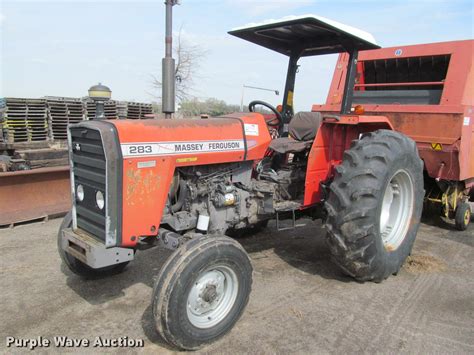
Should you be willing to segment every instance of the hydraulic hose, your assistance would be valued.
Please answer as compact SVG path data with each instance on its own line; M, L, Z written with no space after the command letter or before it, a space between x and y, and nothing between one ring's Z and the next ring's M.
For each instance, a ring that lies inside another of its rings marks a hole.
M186 181L182 179L180 179L179 183L178 196L175 203L171 206L171 212L178 212L182 207L187 196L188 192Z

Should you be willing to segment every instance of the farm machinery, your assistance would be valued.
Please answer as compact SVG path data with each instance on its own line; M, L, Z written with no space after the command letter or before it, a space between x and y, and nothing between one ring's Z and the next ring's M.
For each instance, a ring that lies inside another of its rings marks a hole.
M278 229L284 230L279 222L286 219L293 228L301 216L323 218L327 231L327 244L337 265L347 274L358 280L380 282L398 271L411 251L418 229L425 195L423 165L416 142L400 129L400 121L382 112L361 113L359 90L361 68L358 59L359 51L377 51L379 47L371 35L363 31L316 16L302 16L234 29L230 34L288 56L289 62L282 109L278 110L263 101L250 102L250 111L263 104L274 113L269 119L256 112L237 113L215 118L131 121L125 120L83 122L69 127L69 149L71 168L72 211L64 218L58 236L58 249L62 259L71 271L83 277L94 277L122 271L139 250L157 247L172 250L158 275L153 292L153 312L157 332L169 343L181 349L196 349L221 337L231 329L242 314L249 299L252 282L252 266L247 253L232 236L264 228L269 220L276 219ZM343 52L331 91L339 94L320 109L316 105L311 112L293 112L293 95L299 58ZM451 173L450 165L440 175Z
M426 207L435 207L447 220L453 220L456 228L460 230L466 230L470 222L473 209L474 193L474 126L473 122L474 88L473 40L447 42L386 48L361 52L359 56L353 100L353 105L364 111L364 115L382 115L388 118L396 131L401 132L416 141L420 156L424 163L426 196ZM341 86L344 81L348 58L347 54L340 54L325 105L314 105L312 110L326 113L337 112L343 92Z

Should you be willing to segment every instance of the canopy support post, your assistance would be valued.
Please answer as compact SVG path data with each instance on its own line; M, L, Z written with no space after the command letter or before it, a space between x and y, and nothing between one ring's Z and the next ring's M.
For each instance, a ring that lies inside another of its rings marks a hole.
M351 110L353 98L355 81L356 77L358 56L358 49L352 49L349 53L349 58L345 83L344 92L341 105L341 114L351 114Z

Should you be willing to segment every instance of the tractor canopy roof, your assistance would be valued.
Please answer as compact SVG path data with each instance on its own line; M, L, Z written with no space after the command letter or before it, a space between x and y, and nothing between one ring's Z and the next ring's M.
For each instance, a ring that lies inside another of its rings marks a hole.
M346 25L315 15L305 15L301 16L290 16L277 20L268 20L261 23L254 23L230 30L230 34L283 54L290 56L297 54L299 56L310 56L346 52L351 52L355 50L364 50L380 48L371 34L362 30Z

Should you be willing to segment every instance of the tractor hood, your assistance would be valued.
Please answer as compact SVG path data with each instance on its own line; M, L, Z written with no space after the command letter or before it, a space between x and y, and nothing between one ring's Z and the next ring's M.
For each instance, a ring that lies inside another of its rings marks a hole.
M261 23L254 23L231 30L229 34L238 37L288 56L291 56L294 52L298 52L300 57L335 53L348 52L355 50L364 50L381 48L376 43L374 37L369 33L359 29L319 16L309 14L301 16L290 16L277 20L268 20Z
M186 165L191 162L196 165L225 162L262 159L271 139L263 115L256 113L236 113L222 117L199 119L179 119L167 120L163 119L143 120L121 120L107 121L115 126L119 138L122 155L124 159L164 157L176 158L177 165Z

